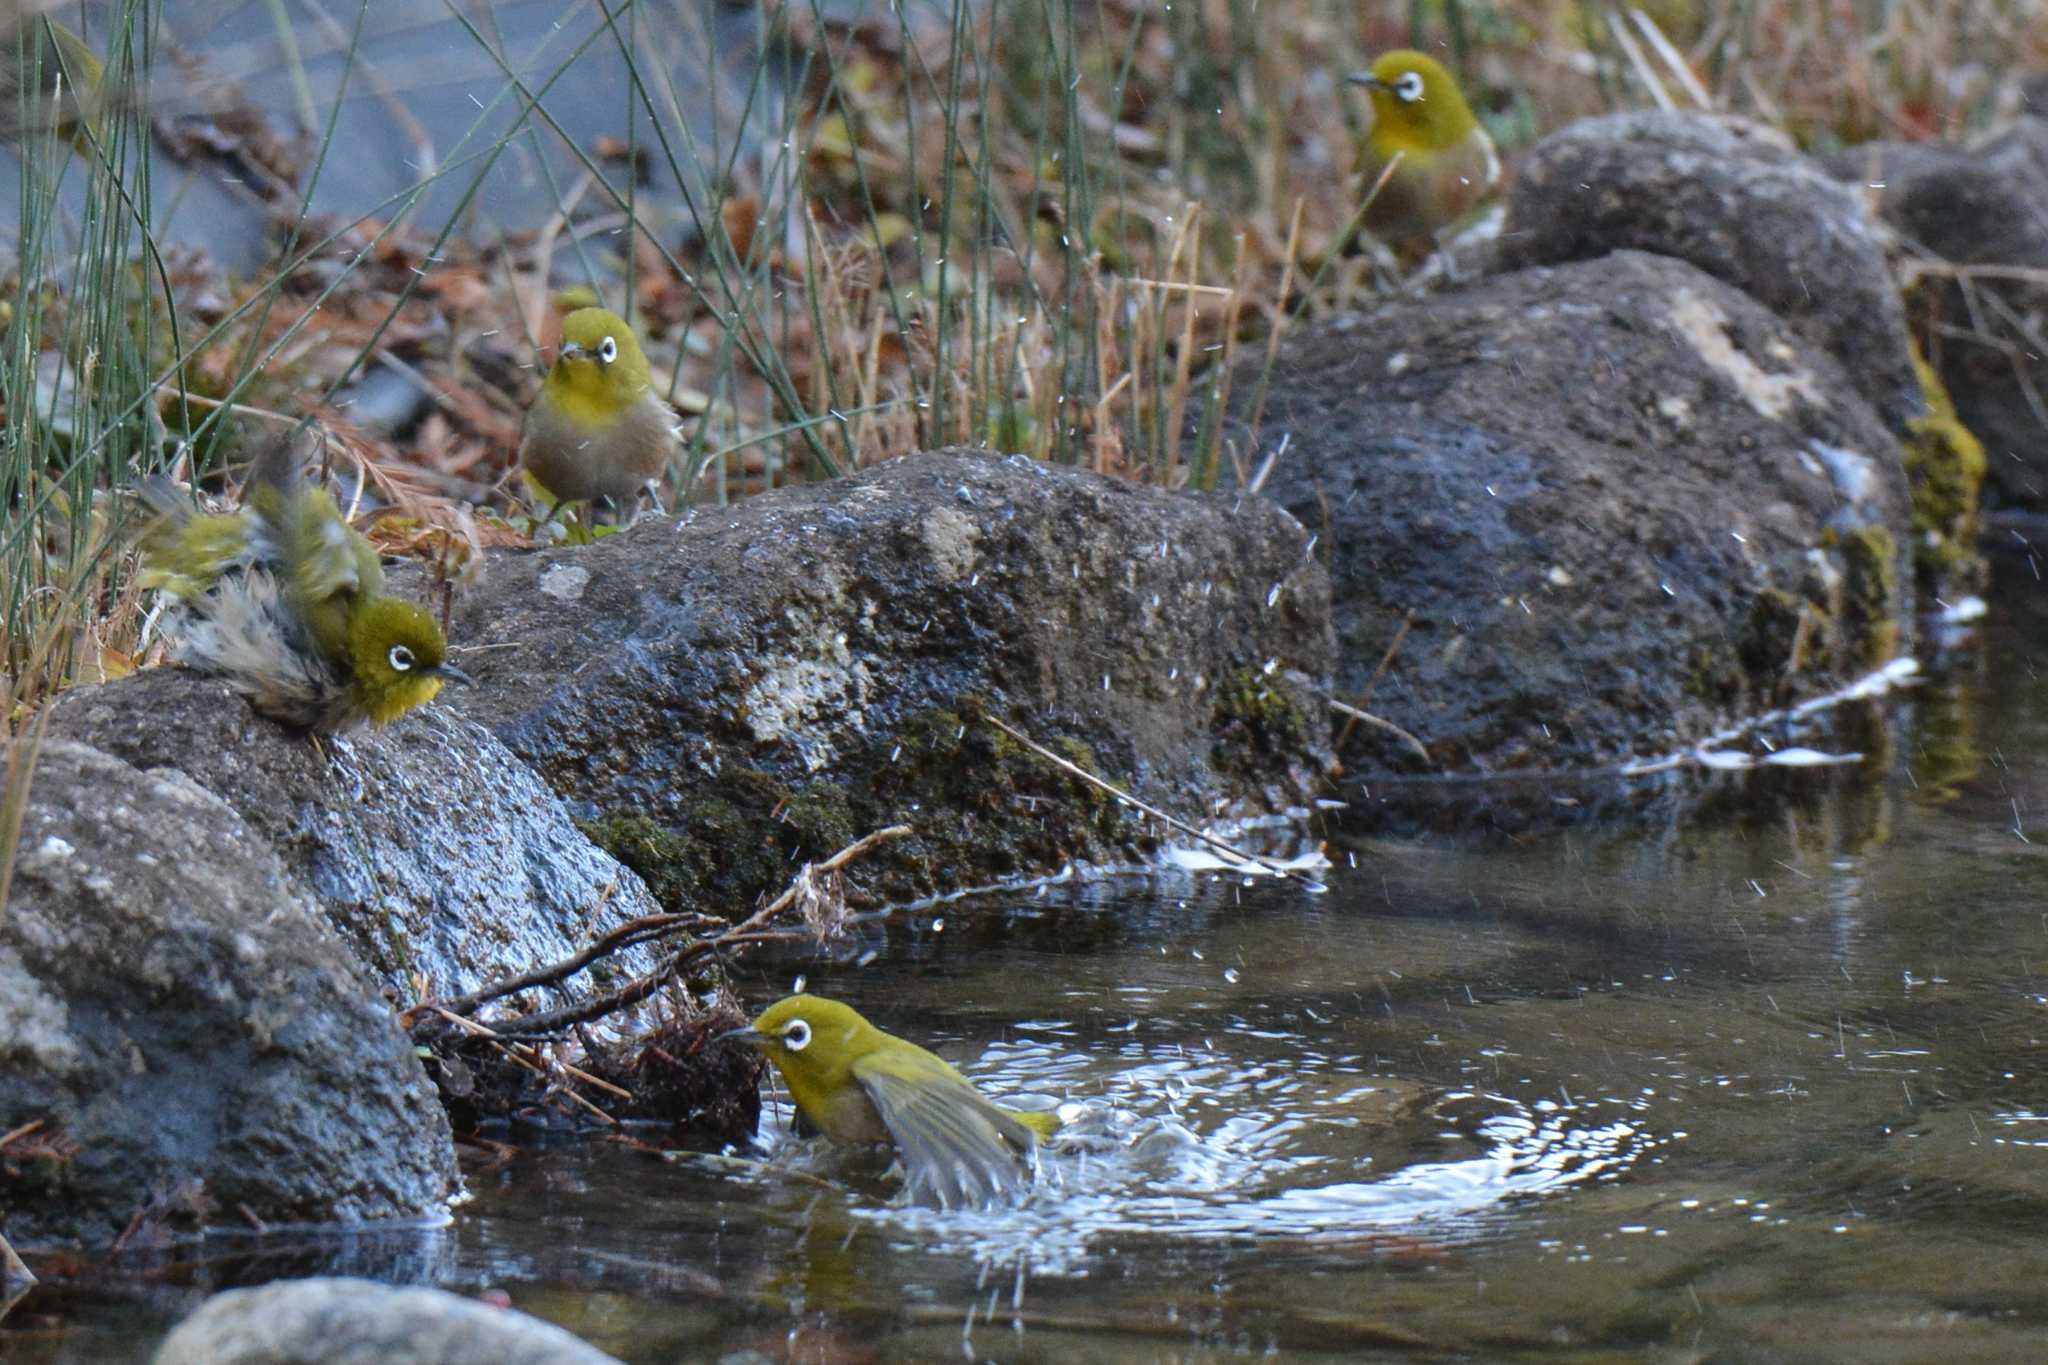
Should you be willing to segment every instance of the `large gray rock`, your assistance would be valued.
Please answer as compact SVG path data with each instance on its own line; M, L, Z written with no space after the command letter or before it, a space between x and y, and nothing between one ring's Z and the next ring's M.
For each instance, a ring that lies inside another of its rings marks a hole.
M1336 319L1283 341L1257 445L1291 439L1265 492L1323 533L1333 579L1340 697L1357 694L1414 613L1370 709L1421 737L1438 774L1586 767L1673 751L1743 714L1831 687L1891 656L1911 615L1907 498L1899 448L1832 358L1740 291L1670 257L1623 251L1595 261L1494 277L1465 289ZM1364 728L1341 757L1372 770L1417 770L1406 748ZM1242 446L1243 397L1255 388L1248 376L1234 387Z
M256 835L274 846L395 999L412 1000L418 974L436 995L449 996L566 956L612 924L658 909L637 877L587 841L549 790L486 730L432 704L388 728L315 743L257 715L222 683L177 667L66 693L56 707L50 733L94 745L143 768L178 768L231 805ZM620 959L629 970L643 970L652 960L639 950Z
M2048 117L2025 116L2005 132L1977 146L1889 143L1847 149L1828 158L1826 165L1901 233L1913 254L1932 253L1935 267L1961 266L1961 276L1932 274L1915 291L1916 313L1922 315L1928 354L1964 423L1984 445L1997 499L2035 511L2048 510L2048 422L2040 405L2048 387L2048 287L2041 274L2048 265Z
M493 1307L437 1289L392 1287L359 1279L319 1278L286 1281L216 1294L171 1332L153 1357L153 1365L379 1365L616 1365L615 1359L556 1326L515 1310Z
M416 1217L438 1212L454 1186L453 1156L445 1121L409 1042L275 854L228 805L177 771L144 771L84 746L53 739L42 747L25 811L11 892L0 918L0 1132L38 1121L35 1157L19 1142L9 1152L23 1174L0 1180L0 1221L17 1243L105 1242L152 1202L167 1222L302 1222Z
M1128 860L1146 853L1157 833L977 720L986 712L1188 820L1305 805L1327 763L1324 681L1330 664L1327 581L1296 521L1258 499L1168 493L1023 459L945 452L897 459L839 482L788 489L683 518L650 518L588 547L496 556L455 612L454 638L493 644L468 662L480 685L450 702L488 724L668 899L737 911L786 882L796 860L820 858L874 827L907 821L917 834L867 855L849 870L855 890L901 898L1054 870L1073 859Z
M1501 235L1500 263L1507 269L1596 258L1624 248L1676 257L1743 291L1785 319L1799 338L1833 353L1850 391L1861 393L1896 432L1925 411L1911 360L1898 284L1887 264L1883 235L1858 196L1805 158L1777 131L1737 117L1636 111L1583 120L1543 138L1520 163Z

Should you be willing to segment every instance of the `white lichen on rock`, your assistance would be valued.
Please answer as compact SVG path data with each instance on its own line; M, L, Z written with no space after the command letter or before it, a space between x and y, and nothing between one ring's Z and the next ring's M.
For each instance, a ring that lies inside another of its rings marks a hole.
M1828 407L1814 376L1802 366L1782 373L1767 373L1750 356L1736 346L1730 335L1732 319L1713 301L1692 290L1681 288L1672 295L1668 316L1671 325L1705 363L1726 378L1760 415L1779 420L1791 412L1795 398L1821 409ZM1792 362L1797 356L1786 347L1776 358Z

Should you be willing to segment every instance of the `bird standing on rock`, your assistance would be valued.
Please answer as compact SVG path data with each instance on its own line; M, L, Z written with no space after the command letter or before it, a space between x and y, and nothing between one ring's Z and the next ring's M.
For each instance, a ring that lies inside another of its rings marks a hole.
M1013 1111L994 1104L948 1064L922 1047L880 1031L847 1004L801 993L783 999L762 1012L751 1025L720 1036L760 1048L781 1074L803 1120L838 1143L892 1143L903 1165L913 1198L947 1207L980 1206L1023 1187L1031 1179L1031 1157L1037 1145L1058 1130L1061 1121L1053 1113Z
M142 534L144 587L161 590L177 603L165 626L178 660L227 680L260 711L291 726L332 733L367 722L381 727L436 696L445 681L470 681L447 661L444 634L431 615L417 604L386 594L376 548L346 523L329 492L305 485L291 441L278 441L263 450L252 467L242 507L231 513L195 515L186 494L162 475L142 481L137 492L158 517Z
M559 503L608 499L626 516L642 489L656 489L677 444L676 415L653 389L649 364L631 327L619 315L595 306L576 308L563 318L561 344L541 390L526 415L518 461Z
M1369 90L1375 117L1361 156L1362 184L1369 191L1398 153L1401 161L1366 209L1362 224L1379 240L1415 261L1426 255L1440 232L1475 207L1499 183L1500 165L1493 142L1474 115L1451 73L1428 55L1409 50L1396 50L1381 55L1368 70L1348 78Z

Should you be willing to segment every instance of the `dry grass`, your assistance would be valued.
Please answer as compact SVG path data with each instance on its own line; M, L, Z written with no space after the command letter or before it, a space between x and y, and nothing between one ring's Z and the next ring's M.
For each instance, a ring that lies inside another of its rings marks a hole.
M2011 112L2022 69L2048 57L2048 12L2026 0L1668 1L1611 13L1545 0L1425 7L1326 0L1197 0L1168 8L1104 0L1074 11L1006 3L896 23L836 24L794 7L770 15L809 70L789 128L795 163L738 176L698 237L676 249L643 232L604 235L630 220L593 174L564 190L559 213L540 230L479 242L380 220L299 225L306 252L256 279L224 280L196 261L165 261L123 300L157 319L144 356L168 440L191 432L208 478L226 428L318 417L331 435L334 472L368 532L393 553L424 554L458 579L485 546L522 542L533 529L510 471L522 411L537 387L564 264L611 240L603 268L628 275L658 380L687 420L691 443L670 500L722 500L944 443L995 447L1170 486L1209 484L1227 460L1250 468L1262 452L1223 448L1213 420L1238 354L1263 355L1304 307L1344 307L1387 285L1365 258L1340 254L1359 203L1352 149L1362 115L1341 78L1375 51L1416 41L1449 53L1505 152L1584 113L1657 103L1738 110L1775 122L1808 144L1965 135ZM9 676L0 721L17 730L55 688L136 667L141 613L118 553L116 506L93 499L150 455L86 471L11 414ZM55 274L12 282L7 306L50 314L28 344L85 359ZM356 419L354 383L369 369L416 386L422 410L394 427ZM583 148L592 170L646 148ZM288 196L276 202L281 226L297 222Z

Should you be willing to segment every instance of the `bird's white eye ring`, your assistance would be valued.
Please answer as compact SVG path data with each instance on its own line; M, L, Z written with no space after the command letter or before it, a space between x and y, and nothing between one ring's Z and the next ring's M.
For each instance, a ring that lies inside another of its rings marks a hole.
M616 340L610 336L606 336L602 341L598 349L599 359L604 363L611 363L617 358L618 350Z
M399 672L411 671L415 662L414 653L405 645L395 645L389 650L387 658L392 669Z
M1394 84L1394 93L1405 102L1413 103L1421 100L1424 93L1424 82L1420 73L1411 71L1403 74Z
M802 1051L811 1040L812 1032L807 1022L801 1019L791 1021L783 1030L782 1039L785 1046L791 1051Z

